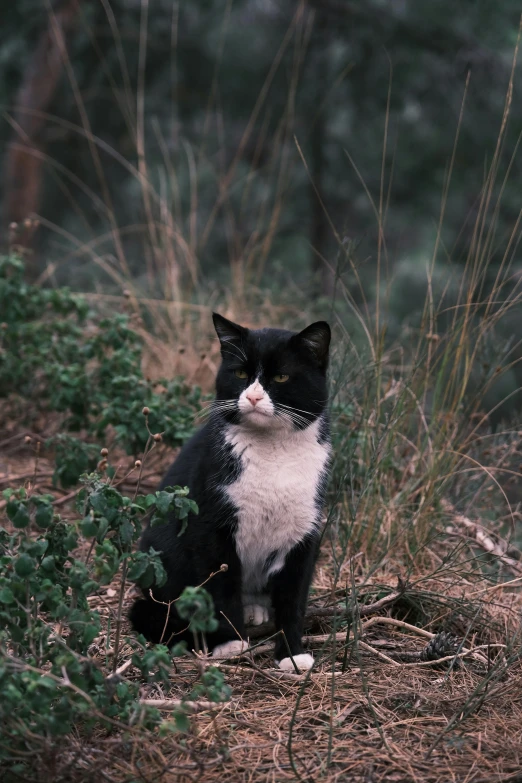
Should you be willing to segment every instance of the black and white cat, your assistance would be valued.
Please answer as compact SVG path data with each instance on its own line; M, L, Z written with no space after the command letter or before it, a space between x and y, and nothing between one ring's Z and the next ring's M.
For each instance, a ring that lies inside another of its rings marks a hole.
M301 639L305 609L321 534L321 512L324 501L330 450L326 378L331 330L326 322L317 322L298 333L272 328L251 331L214 313L213 320L221 345L222 362L216 379L216 396L208 423L187 442L162 482L162 486L186 485L199 507L199 515L190 517L185 533L179 535L179 523L173 520L165 525L146 529L141 542L142 550L159 549L168 577L166 584L153 590L156 600L169 603L187 586L201 584L224 563L229 569L216 575L205 586L213 598L220 628L206 639L215 656L232 655L244 649L245 625L265 623L273 613L276 629L285 632L276 637L275 659L281 669L294 669L288 651L300 669L309 669L314 658L304 652ZM153 642L175 643L186 637L186 621L179 618L172 603L166 629L167 607L152 600L147 590L144 598L136 601L129 616L135 629Z

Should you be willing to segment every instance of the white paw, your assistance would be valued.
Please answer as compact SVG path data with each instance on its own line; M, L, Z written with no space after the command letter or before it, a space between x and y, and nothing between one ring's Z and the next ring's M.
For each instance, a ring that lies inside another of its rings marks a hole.
M307 653L295 655L294 654L293 659L298 669L304 671L312 668L314 661L313 656ZM296 672L290 656L281 660L278 664L280 669L287 671Z
M225 658L232 657L241 653L248 648L248 642L241 640L233 640L213 648L212 655L214 657Z
M269 612L267 607L256 604L251 604L243 606L245 624L257 626L269 621Z

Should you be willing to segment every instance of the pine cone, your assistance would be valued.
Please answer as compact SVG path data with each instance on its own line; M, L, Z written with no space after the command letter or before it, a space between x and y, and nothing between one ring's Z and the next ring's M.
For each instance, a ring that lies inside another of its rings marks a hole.
M434 661L447 656L456 654L459 648L459 642L457 638L451 634L446 632L440 632L432 639L430 641L421 653L420 657L422 661Z

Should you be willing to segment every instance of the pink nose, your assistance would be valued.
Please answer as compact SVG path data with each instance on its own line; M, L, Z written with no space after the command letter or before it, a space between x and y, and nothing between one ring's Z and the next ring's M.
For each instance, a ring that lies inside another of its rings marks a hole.
M258 389L253 389L246 392L246 397L254 407L263 397L264 395L263 391Z

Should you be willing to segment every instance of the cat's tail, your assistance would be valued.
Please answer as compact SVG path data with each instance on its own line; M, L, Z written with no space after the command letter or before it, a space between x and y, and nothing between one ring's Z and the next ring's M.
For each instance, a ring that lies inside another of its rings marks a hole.
M176 622L177 616L171 608L171 616L167 617L167 607L151 600L143 599L138 599L134 603L130 610L128 617L136 633L141 634L149 641L157 644L159 643L171 646L184 638L183 634L179 633L179 629Z

